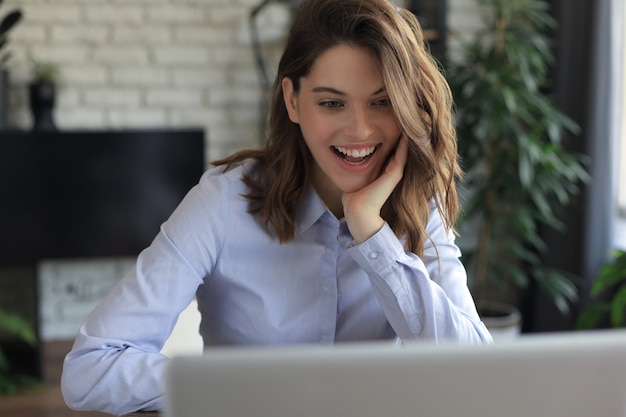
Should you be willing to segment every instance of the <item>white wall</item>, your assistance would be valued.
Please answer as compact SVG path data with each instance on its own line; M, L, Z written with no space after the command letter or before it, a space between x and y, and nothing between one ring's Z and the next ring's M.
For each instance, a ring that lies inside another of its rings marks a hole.
M472 35L479 28L482 23L482 19L477 4L477 0L448 0L448 27L449 31L448 36L449 58L454 59L459 58L458 47L460 41L468 40Z
M81 323L124 274L130 270L134 263L134 258L117 258L113 259L101 259L54 261L42 261L38 266L37 274L39 297L39 335L42 341L69 340L74 338ZM200 318L197 304L194 299L189 306L182 312L176 326L161 352L169 356L198 353L202 351L202 340L198 333Z
M60 129L140 128L145 127L204 127L209 138L208 149L209 159L219 158L241 148L258 144L259 84L249 40L248 23L249 10L258 0L6 0L0 8L0 17L17 5L23 10L24 18L10 34L12 92L9 126L20 129L31 129L32 120L28 106L27 88L33 60L57 63L61 69L62 81L55 118ZM260 15L261 34L275 37L287 23L289 15L285 6L273 5ZM281 45L269 44L274 49Z

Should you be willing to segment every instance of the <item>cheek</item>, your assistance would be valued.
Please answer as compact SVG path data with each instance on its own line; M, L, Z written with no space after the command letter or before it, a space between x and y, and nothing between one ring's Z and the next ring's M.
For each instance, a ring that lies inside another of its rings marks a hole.
M388 139L393 139L395 140L399 138L401 134L401 130L398 122L395 116L390 115L385 124L385 130L387 133L386 135Z
M307 117L300 119L300 127L303 135L309 147L314 146L327 145L327 142L333 138L337 132L337 128L330 122L321 117L316 117L314 113L309 113Z
M400 128L395 119L387 122L382 128L383 134L387 143L390 144L390 151L395 147L402 133Z

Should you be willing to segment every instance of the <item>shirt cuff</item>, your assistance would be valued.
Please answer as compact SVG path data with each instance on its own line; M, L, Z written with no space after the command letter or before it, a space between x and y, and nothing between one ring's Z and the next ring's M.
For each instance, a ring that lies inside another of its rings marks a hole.
M393 266L404 253L404 247L400 241L386 222L381 229L367 240L360 244L352 245L348 247L348 251L363 270L369 273L381 274Z

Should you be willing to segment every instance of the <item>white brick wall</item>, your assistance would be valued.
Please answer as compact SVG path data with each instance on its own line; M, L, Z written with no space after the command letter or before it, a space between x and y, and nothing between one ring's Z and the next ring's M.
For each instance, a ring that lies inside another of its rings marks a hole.
M448 24L449 32L448 36L449 58L454 59L459 58L459 42L466 41L479 29L482 23L482 18L478 8L476 0L448 0Z
M74 338L80 325L85 318L110 290L134 264L134 259L122 258L100 260L93 259L85 260L57 261L43 261L39 264L37 274L39 298L39 309L40 335L43 341L70 339Z
M37 269L37 285L40 296L39 303L39 334L42 341L71 340L75 337L79 327L86 317L121 278L133 267L135 260L130 258L114 258L110 259L56 260L48 260L40 262ZM176 325L161 352L169 356L201 353L203 344L198 332L200 320L197 304L194 299L181 314Z
M27 89L33 60L59 64L62 78L55 113L58 128L68 130L81 128L96 129L175 127L203 127L208 134L207 152L209 160L222 157L240 148L258 145L259 105L259 84L249 40L248 15L257 0L6 0L0 9L0 15L14 7L21 7L25 17L11 33L10 46L13 56L9 66L12 86L9 127L28 130L33 124L28 102ZM280 50L280 41L290 18L286 6L275 4L263 11L259 17L261 35L273 41L268 46L270 54Z

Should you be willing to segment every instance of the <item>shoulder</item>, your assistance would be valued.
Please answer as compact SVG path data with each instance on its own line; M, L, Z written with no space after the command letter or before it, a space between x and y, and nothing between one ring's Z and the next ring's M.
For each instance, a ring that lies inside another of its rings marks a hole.
M229 170L224 170L224 166L212 167L205 171L197 185L192 188L162 227L163 231L170 240L174 242L181 252L187 254L187 259L192 259L199 253L213 253L222 246L233 223L245 221L250 215L247 210L248 204L244 196L247 191L247 187L242 179L247 163L236 166ZM205 247L201 251L197 250L198 245Z
M254 168L255 164L253 161L246 161L236 165L229 169L222 165L209 168L203 175L200 180L198 186L201 192L205 192L232 195L243 194L247 192L247 187L242 179Z
M168 223L173 224L185 223L185 220L193 219L194 222L210 222L220 218L220 222L228 218L233 209L246 211L244 196L247 192L247 187L243 180L243 176L248 164L244 163L227 170L222 166L211 167L204 172L199 181L186 195L172 215Z
M426 230L428 234L432 239L439 240L448 240L453 232L447 228L444 219L440 210L444 210L440 204L439 208L436 201L433 197L428 203L429 213L428 224L427 222Z

